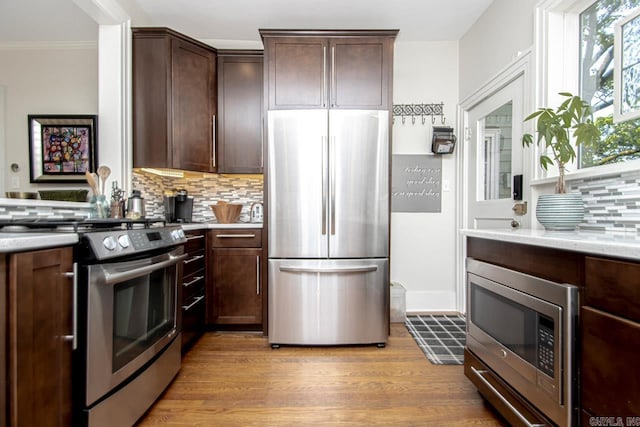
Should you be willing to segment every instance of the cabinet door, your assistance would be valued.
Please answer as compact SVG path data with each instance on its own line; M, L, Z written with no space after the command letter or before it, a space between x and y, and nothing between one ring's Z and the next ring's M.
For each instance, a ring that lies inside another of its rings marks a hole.
M72 248L62 248L10 255L9 290L9 390L10 424L14 426L71 426L71 366L72 342L66 338L72 335L73 281L66 273L72 271Z
M262 125L263 97L263 56L226 56L218 56L218 173L263 173L263 142Z
M582 409L596 416L627 416L640 414L640 365L637 361L640 350L640 324L588 307L582 307L580 316L582 332L581 385Z
M386 110L390 109L390 93L392 62L392 40L388 38L373 38L337 39L330 39L331 70L330 93L330 108L382 109Z
M262 249L216 248L213 252L212 268L213 290L213 305L208 306L211 311L209 318L213 324L253 325L262 324L262 287L260 269L260 258L262 253Z
M265 58L268 69L268 103L269 109L298 109L327 108L328 60L328 41L324 38L286 38L265 38L267 56Z
M214 128L215 124L215 107L213 101L215 97L215 57L213 52L179 39L172 39L172 101L171 105L172 141L172 168L206 172L215 172Z

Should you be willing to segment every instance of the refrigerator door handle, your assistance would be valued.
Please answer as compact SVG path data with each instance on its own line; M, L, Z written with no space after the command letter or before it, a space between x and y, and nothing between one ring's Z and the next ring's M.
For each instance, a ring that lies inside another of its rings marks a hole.
M335 195L336 181L335 176L336 172L335 163L335 145L336 137L334 134L331 138L331 143L329 149L331 158L330 169L330 191L331 203L330 208L331 214L330 221L331 235L335 235L335 206L336 208L335 199Z
M366 272L370 272L377 271L378 267L375 265L359 265L344 267L327 267L323 268L315 267L309 267L287 266L284 265L279 267L279 270L283 272L313 273L327 274L325 273L345 273Z
M328 175L327 148L327 136L322 136L322 197L322 236L327 234L327 180Z

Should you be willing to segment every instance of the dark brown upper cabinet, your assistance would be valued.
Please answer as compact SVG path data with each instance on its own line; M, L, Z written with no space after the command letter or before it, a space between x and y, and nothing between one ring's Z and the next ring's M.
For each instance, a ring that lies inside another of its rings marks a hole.
M260 30L265 46L265 60L268 109L310 109L319 108L362 109L391 109L392 97L393 43L398 30L360 31L356 30L338 31L316 31Z
M263 168L263 84L263 51L259 50L252 51L218 50L218 173L263 173Z
M167 28L149 28L132 28L133 42L133 167L172 168L203 172L216 172L216 142L215 137L216 115L216 49Z

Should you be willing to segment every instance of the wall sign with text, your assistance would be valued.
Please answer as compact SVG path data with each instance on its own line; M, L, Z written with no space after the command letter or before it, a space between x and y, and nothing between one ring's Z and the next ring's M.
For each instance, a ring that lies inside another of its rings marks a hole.
M393 155L392 172L392 212L441 212L442 157L430 155Z

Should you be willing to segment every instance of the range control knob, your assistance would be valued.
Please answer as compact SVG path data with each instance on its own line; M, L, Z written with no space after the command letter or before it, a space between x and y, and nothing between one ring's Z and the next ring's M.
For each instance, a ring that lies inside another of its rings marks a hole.
M126 235L120 235L118 238L118 242L122 248L128 248L130 244L129 236L125 234Z
M116 249L117 245L117 244L116 240L114 236L108 236L103 239L103 245L107 250L112 251Z

